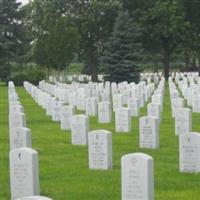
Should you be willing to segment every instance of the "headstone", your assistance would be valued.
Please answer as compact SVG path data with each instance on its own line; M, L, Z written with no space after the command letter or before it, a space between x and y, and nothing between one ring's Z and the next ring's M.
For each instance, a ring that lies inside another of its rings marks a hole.
M140 133L140 138L139 136L140 144L140 148L158 148L159 146L159 123L157 118L150 116L143 116L145 117L141 117L139 121Z
M98 122L101 123L110 123L112 118L111 107L111 106L110 102L99 102L98 105Z
M25 114L20 112L15 112L17 113L13 113L10 118L10 125L12 126L9 126L15 128L18 127L26 127L26 119Z
M97 114L97 102L95 97L89 97L91 98L87 98L86 101L85 110L85 114L89 116L96 116Z
M11 199L14 200L18 198L23 197L35 195L39 195L39 182L38 161L38 154L35 150L30 148L25 147L23 148L15 149L11 151L10 152L10 174L11 194Z
M160 124L161 120L161 108L160 104L154 103L149 103L147 106L147 112L148 114L146 115L156 117L158 120Z
M192 113L190 109L188 108L180 108L176 110L175 117L175 134L178 135L187 133L191 132L192 128Z
M122 95L121 94L117 94L113 96L113 111L117 111L115 110L122 107Z
M179 137L179 160L180 172L182 172L195 173L200 172L200 133L189 133L187 134L181 134Z
M111 169L112 167L112 133L108 131L104 130L97 130L89 132L88 136L89 156L89 168L92 169L100 169L104 170Z
M128 102L128 107L130 111L130 115L135 117L139 116L140 112L140 110L139 99L135 98L129 97Z
M85 94L78 94L77 97L77 110L85 110L85 101L86 97Z
M128 154L123 156L121 159L121 166L122 196L122 200L154 200L154 185L153 164L153 158L150 156L146 154L142 153L131 153L133 154Z
M72 116L71 123L71 140L72 144L77 145L87 145L88 141L88 137L89 123L88 117L85 115L83 115L79 114L81 115L76 115Z
M52 121L59 122L60 120L60 110L64 103L60 101L54 101L53 107L52 110Z
M13 128L11 137L10 138L10 147L11 151L13 149L24 147L32 147L31 133L30 129L23 127L15 127L17 128Z
M163 110L163 99L162 101L163 98L161 94L155 94L151 96L153 97L150 99L152 99L152 103L155 103L160 104L161 113Z
M64 130L71 130L71 119L72 117L75 113L74 107L70 106L62 106L60 109L60 113L61 129Z
M183 108L184 104L184 99L182 98L175 98L171 100L172 112L172 117L175 117L176 109Z
M130 112L128 108L123 107L121 108L116 109L115 114L115 128L116 132L130 132L131 130L131 119Z

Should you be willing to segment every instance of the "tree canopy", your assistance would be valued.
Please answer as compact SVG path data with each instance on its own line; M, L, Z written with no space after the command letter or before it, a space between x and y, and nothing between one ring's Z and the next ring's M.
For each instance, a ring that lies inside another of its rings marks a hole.
M84 72L92 75L92 80L96 82L99 71L108 74L112 77L120 71L129 73L134 71L134 77L143 68L139 69L145 63L162 63L165 78L168 79L170 70L170 65L175 58L179 59L181 63L185 63L186 67L195 66L200 68L200 13L199 15L200 2L196 0L151 0L147 1L143 0L81 0L77 1L71 0L54 0L48 1L34 0L22 7L14 0L0 0L0 64L4 66L12 61L19 62L19 58L30 58L28 59L21 59L20 62L34 62L40 66L61 70L67 68L69 64L76 60L76 62L84 63ZM139 51L137 45L140 44Z

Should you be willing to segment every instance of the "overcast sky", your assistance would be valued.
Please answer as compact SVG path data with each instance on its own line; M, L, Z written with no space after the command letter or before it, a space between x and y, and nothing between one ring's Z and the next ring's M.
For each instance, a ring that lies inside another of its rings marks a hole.
M28 3L29 0L17 0L17 2L21 2L24 6L27 2Z

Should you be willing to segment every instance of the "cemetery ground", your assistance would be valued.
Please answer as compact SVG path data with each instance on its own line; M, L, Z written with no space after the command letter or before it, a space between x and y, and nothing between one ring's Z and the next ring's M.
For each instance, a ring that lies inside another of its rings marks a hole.
M128 153L141 152L146 153L154 158L155 200L184 200L191 199L196 200L200 199L200 174L179 173L178 137L175 135L174 120L171 116L171 112L168 85L167 83L165 84L164 109L162 115L162 122L160 126L160 148L153 150L139 149L139 118L132 118L132 131L129 133L115 133L114 114L110 124L99 124L96 117L89 117L89 126L90 130L103 129L108 130L112 132L113 146L113 169L105 171L99 170L90 170L88 167L88 146L75 146L71 144L70 131L61 131L60 127L60 123L52 122L51 118L46 115L44 110L36 104L30 95L21 87L16 88L27 118L27 127L31 129L32 135L32 142L33 148L39 152L40 185L41 195L48 196L55 200L77 200L81 199L90 200L119 200L121 197L121 169L120 162L122 156ZM9 181L9 170L8 155L9 151L8 138L8 100L7 98L8 88L1 84L0 87L0 200L10 200ZM193 114L192 119L193 126L192 131L200 132L200 114ZM140 111L140 116L146 115L147 110L146 106Z

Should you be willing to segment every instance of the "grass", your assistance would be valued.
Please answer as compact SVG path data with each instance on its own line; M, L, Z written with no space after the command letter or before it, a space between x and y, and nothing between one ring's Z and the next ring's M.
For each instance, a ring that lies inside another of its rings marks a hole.
M120 167L120 160L122 155L135 152L143 152L151 155L154 159L155 191L155 200L186 200L190 199L195 200L200 200L200 174L187 174L179 173L178 140L174 132L174 120L171 115L168 86L166 86L164 102L164 109L162 115L162 123L160 127L160 148L156 150L139 149L139 136L138 118L132 118L132 130L130 134L122 134L114 132L114 117L111 124L98 124L96 117L90 117L90 130L101 129L110 130L113 134L113 170L104 171L88 169L88 156L87 147L77 146L71 145L70 131L61 131L59 123L53 122L50 117L46 116L45 111L35 103L22 87L17 88L17 92L20 97L22 103L27 117L27 127L31 129L32 133L32 138L33 148L39 152L40 176L40 181L41 195L48 196L55 200L111 200L121 200ZM8 134L7 91L7 87L1 85L0 90L0 169L0 200L10 200L8 168ZM200 122L200 114L193 114L193 131L200 131L199 120ZM141 116L147 114L146 105L141 111Z

